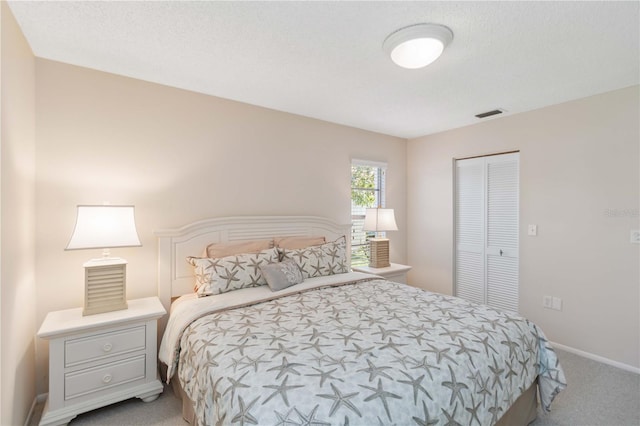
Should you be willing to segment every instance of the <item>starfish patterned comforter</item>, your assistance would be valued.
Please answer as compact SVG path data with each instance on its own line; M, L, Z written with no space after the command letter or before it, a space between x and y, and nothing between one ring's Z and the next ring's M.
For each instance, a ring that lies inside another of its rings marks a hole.
M518 397L538 379L541 403L547 411L556 394L566 386L563 372L553 351L541 330L527 319L452 297L428 292L402 284L349 273L326 280L308 280L277 297L268 290L251 289L244 295L229 295L221 302L204 298L187 301L172 313L161 347L160 357L169 367L169 378L177 370L183 389L193 402L198 424L323 425L378 425L495 424Z

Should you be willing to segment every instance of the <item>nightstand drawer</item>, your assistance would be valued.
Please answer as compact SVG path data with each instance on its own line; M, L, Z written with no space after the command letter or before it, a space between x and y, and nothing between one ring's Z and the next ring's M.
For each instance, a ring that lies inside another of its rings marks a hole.
M146 341L145 330L145 326L139 326L114 332L110 332L79 339L69 340L65 342L65 367L69 367L78 364L125 353L138 350L144 350Z
M126 383L145 378L145 354L129 359L112 363L101 366L72 373L65 374L65 400L67 400L79 397Z

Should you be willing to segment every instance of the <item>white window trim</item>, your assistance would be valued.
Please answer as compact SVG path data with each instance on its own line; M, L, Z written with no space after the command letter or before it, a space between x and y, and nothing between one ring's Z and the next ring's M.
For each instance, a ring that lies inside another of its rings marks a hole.
M386 169L388 168L388 163L368 160L356 159L352 159L351 161L351 165L366 166L381 168Z

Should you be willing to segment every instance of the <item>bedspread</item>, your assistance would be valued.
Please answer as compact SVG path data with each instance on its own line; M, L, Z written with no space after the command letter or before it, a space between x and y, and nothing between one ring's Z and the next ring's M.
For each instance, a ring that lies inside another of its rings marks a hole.
M224 310L205 315L186 326L180 339L178 376L187 395L192 399L199 424L296 424L429 425L442 424L483 425L494 424L519 396L538 379L542 407L548 410L556 394L567 385L555 353L538 327L523 317L381 279L371 280L313 289L244 307Z

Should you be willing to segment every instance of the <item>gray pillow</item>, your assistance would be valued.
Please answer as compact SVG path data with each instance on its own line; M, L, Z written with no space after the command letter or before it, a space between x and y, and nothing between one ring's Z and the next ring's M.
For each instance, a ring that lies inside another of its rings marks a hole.
M278 291L300 283L303 281L303 275L295 260L289 259L279 263L265 264L260 266L261 273L272 291Z

